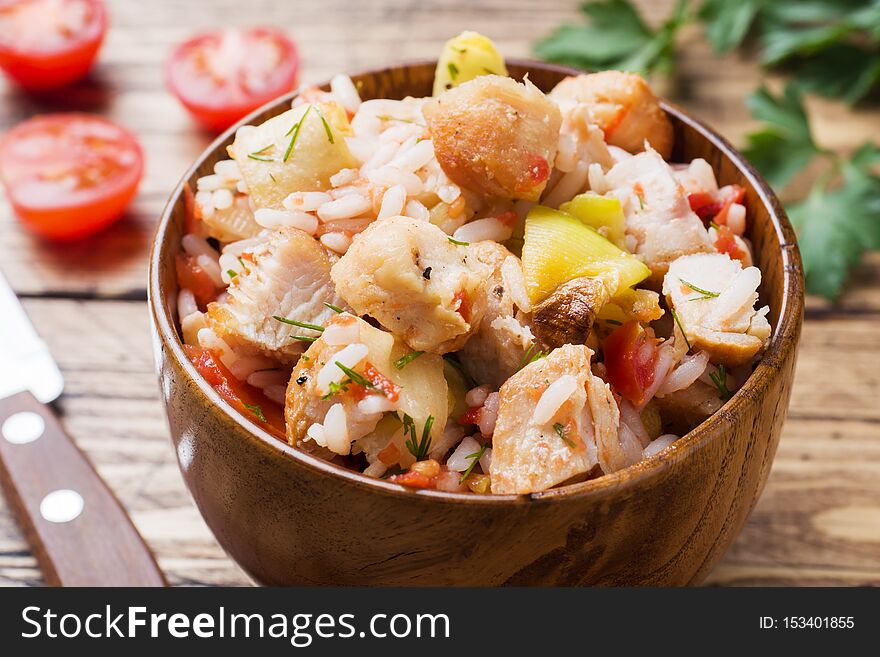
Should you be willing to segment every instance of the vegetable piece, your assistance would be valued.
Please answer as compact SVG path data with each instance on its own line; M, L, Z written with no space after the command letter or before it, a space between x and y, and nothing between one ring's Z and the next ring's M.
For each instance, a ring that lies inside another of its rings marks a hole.
M220 291L213 279L198 263L196 258L188 254L181 253L176 256L175 264L178 284L181 289L189 289L194 296L201 311L205 311L209 303L215 300Z
M568 214L542 206L534 206L526 217L525 236L522 259L527 290L533 305L537 305L549 296L561 284L581 276L601 277L610 282L617 276L617 287L613 293L625 290L650 276L650 270L636 257L620 249L593 229Z
M245 29L228 29L200 34L179 45L172 54L167 66L167 81L171 90L198 121L211 130L220 131L274 98L296 87L299 67L299 60L295 44L280 31L272 28L260 27Z
M187 356L199 372L221 397L238 411L278 438L285 439L285 422L283 414L278 405L266 397L261 391L235 378L212 351L187 344L183 346Z
M13 0L0 3L0 68L23 88L33 91L47 90L71 84L86 75L92 66L107 29L107 16L102 2L95 0Z
M645 391L653 384L657 354L656 344L638 321L629 321L616 329L608 336L603 344L604 360L608 374L608 379L616 392L637 406L641 405L644 400Z
M508 75L504 59L490 39L476 32L466 31L450 40L445 44L437 65L432 93L435 97L446 90L460 85L479 76L492 74L502 76Z
M608 300L609 296L606 285L600 278L580 277L562 284L546 299L535 307L533 313L533 330L537 338L544 344L551 348L559 347L565 344L586 344L593 324L599 312Z
M625 216L619 199L608 196L602 196L592 192L587 192L576 196L570 201L561 205L559 209L563 212L569 213L597 231L620 248L625 248Z
M528 80L521 84L507 77L485 75L468 82L424 103L423 112L431 134L436 156L443 170L453 182L470 190L488 195L537 201L546 186L556 153L561 119L559 108Z
M245 126L237 131L234 143L226 149L236 161L247 185L249 194L257 208L283 209L283 200L292 192L318 191L330 188L329 178L341 169L358 166L342 137L352 131L343 108L332 103L303 104L257 126ZM261 151L261 156L272 159L266 161L249 158L248 154ZM328 139L325 122L334 138Z
M44 114L22 122L6 134L0 143L0 177L6 188L8 198L15 212L27 227L47 238L64 240L84 237L105 227L120 217L135 195L143 170L142 152L135 136L120 126L105 119L81 113Z

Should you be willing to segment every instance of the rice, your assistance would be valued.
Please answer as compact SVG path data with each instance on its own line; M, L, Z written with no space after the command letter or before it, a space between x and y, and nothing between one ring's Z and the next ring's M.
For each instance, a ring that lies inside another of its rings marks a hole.
M501 271L503 283L514 304L521 310L526 313L531 313L531 303L528 296L523 271L520 262L516 257L511 255L506 258L502 264Z
M229 368L232 374L239 380L246 380L253 374L259 370L273 367L277 364L273 360L260 356L238 356L233 365Z
M493 453L491 448L486 448L479 460L479 463L482 469L483 473L490 473L492 458Z
M391 166L383 166L367 171L366 177L369 182L375 185L389 187L400 184L405 188L408 195L416 195L422 192L424 187L423 182L416 174L410 172L406 172Z
M686 355L675 369L667 375L657 390L657 396L662 397L673 392L687 388L693 384L705 371L709 362L709 353L705 351L700 351L691 355Z
M215 251L213 256L205 255L200 255L196 257L196 263L201 269L207 273L216 287L221 288L225 286L218 261L218 255Z
M624 399L619 403L620 419L621 425L626 425L630 430L639 440L644 447L651 441L649 435L639 414L628 400Z
M197 332L197 339L199 346L217 353L220 357L221 361L227 368L231 368L234 364L238 357L232 348L210 328L203 328Z
M357 341L359 337L359 329L357 323L353 321L345 322L338 321L328 325L322 333L322 337L325 343L332 346L345 346L353 343Z
M181 243L184 250L188 255L195 257L202 255L212 258L216 260L219 254L207 241L205 238L192 234L187 234L182 237Z
M178 317L182 319L198 311L198 306L193 293L190 289L182 288L178 294L177 303Z
M448 469L457 472L462 472L468 469L472 464L475 457L469 458L468 457L480 452L482 446L472 437L466 437L460 443L447 460L446 465Z
M264 228L275 229L285 226L297 228L311 234L316 232L318 225L318 221L313 215L296 210L278 210L266 208L262 208L255 211L254 216L257 223Z
M295 192L290 194L283 200L282 204L286 210L296 210L304 212L311 212L315 211L324 204L332 200L330 195L324 192Z
M470 243L482 241L491 240L498 242L504 242L512 236L513 228L495 217L489 217L475 220L465 224L456 230L452 237L456 240Z
M344 455L350 452L350 441L345 407L340 403L336 403L331 406L326 415L323 424L323 431L326 442L326 446L332 451L338 454Z
M212 194L212 201L213 205L216 210L225 210L232 207L234 199L233 193L228 189L225 188L216 190Z
M483 385L470 389L465 396L465 403L472 408L477 408L483 406L487 398L491 391L491 388L487 385Z
M734 234L740 236L745 232L746 226L746 208L742 205L738 203L732 203L728 209L726 221L728 226Z
M386 190L382 197L381 207L377 217L381 219L400 215L403 211L404 205L406 201L406 189L401 185L394 185Z
M481 410L479 418L479 424L480 432L485 436L491 436L494 432L499 410L500 402L499 392L492 392L487 397Z
M328 360L329 362L321 368L316 378L316 386L319 393L323 395L328 393L330 384L339 382L346 376L344 371L338 367L336 363L340 363L347 368L353 368L361 362L368 355L368 346L360 342L348 345L341 350Z
M568 201L583 190L587 184L589 166L586 160L581 160L577 164L574 170L563 175L549 193L545 195L542 200L542 204L553 208L557 208L564 202Z
M351 193L336 200L325 202L317 208L318 217L324 222L342 219L352 218L371 210L372 204L369 198L359 193Z
M338 232L324 233L320 238L321 243L329 249L341 255L346 253L352 242L352 238L344 233Z
M426 165L434 159L434 151L432 142L429 140L423 140L416 143L412 146L404 149L390 161L389 166L395 167L403 171L410 172L414 172Z
M538 425L546 425L551 421L560 408L571 396L577 388L577 380L573 375L565 374L549 385L542 394L535 407L533 414L533 422Z
M329 179L331 186L335 188L341 187L355 182L359 176L359 172L357 169L349 168L344 168L337 173L331 176Z
M430 214L427 208L419 200L412 199L407 202L405 208L405 215L421 221L429 221L430 217Z
M360 412L366 415L377 414L396 411L399 404L390 400L383 394L371 394L358 402L357 407Z
M679 436L672 434L664 434L654 440L645 447L642 453L642 457L646 459L656 455L671 445L680 438Z

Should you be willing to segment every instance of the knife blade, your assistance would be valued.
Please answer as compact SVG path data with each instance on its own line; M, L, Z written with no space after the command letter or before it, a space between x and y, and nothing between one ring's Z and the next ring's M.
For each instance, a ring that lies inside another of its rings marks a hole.
M119 502L64 429L48 403L58 397L63 389L63 378L46 344L41 340L11 288L0 272L0 483L49 585L72 586L165 586L166 582L152 554Z

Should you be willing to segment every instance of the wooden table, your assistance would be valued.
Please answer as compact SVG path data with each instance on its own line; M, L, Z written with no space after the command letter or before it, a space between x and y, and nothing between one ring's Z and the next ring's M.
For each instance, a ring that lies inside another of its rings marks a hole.
M159 399L149 337L145 293L147 252L156 220L172 186L211 138L194 127L175 99L165 92L162 68L171 46L197 29L221 24L273 24L287 28L300 44L306 81L317 82L338 71L352 71L405 59L436 56L444 40L466 27L491 35L507 56L527 56L532 42L563 21L577 19L576 1L490 0L477 3L388 0L366 3L332 0L310 3L267 0L200 2L153 0L149 3L110 1L112 27L91 79L51 100L36 101L0 81L0 131L37 112L78 109L101 113L132 128L141 136L148 166L138 199L124 221L92 240L63 246L42 243L22 230L0 198L0 266L63 369L67 389L57 404L66 426L125 505L173 584L248 584L248 577L222 552L196 511L178 472ZM838 306L814 300L809 302L790 414L769 483L750 521L726 557L707 580L712 584L852 585L880 583L880 332L880 257L871 256ZM752 125L742 100L762 79L758 67L734 54L717 60L693 27L681 39L683 50L676 82L663 91L715 125L736 144ZM850 112L834 102L810 102L817 140L826 147L850 149L871 136L880 112ZM4 503L0 500L0 585L37 585L42 578ZM665 16L670 2L642 3L649 19Z

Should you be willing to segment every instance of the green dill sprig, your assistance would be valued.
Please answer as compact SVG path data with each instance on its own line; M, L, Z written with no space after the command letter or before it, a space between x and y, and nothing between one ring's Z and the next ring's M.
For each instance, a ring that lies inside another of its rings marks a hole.
M429 415L422 430L421 439L419 439L413 418L405 413L403 417L404 431L404 436L411 435L411 438L406 441L406 446L409 452L414 456L417 461L424 460L427 456L430 450L431 442L430 432L434 422L434 417Z
M287 134L292 135L283 157L283 162L287 162L292 152L300 131L301 127L312 108L312 105L310 104L299 121L291 127Z
M291 335L290 337L295 340L309 342L314 342L318 339L315 337L300 335Z
M727 386L727 373L726 368L723 364L718 366L717 371L708 373L710 378L718 390L723 401L727 401L734 395Z
M237 259L242 268L246 275L250 273L250 271L242 257L238 257Z
M248 153L247 156L248 158L260 161L273 161L273 158L262 155L268 150L273 147L273 144L269 144L255 151Z
M680 282L687 287L703 296L691 300L693 301L702 300L712 298L716 298L721 295L719 292L715 292L703 289L683 279L679 278Z
M393 121L407 123L422 126L424 125L415 120L401 117L397 117L383 114L384 115L376 115L376 119L377 118L383 121Z
M455 245L462 246L468 246L471 244L468 242L456 240L451 237L448 237L448 241L453 244Z
M314 330L318 332L322 332L325 330L323 326L302 322L279 316L272 315L273 319L282 323L296 327Z
M395 364L396 369L401 370L407 365L411 362L419 357L425 353L422 351L411 351L395 361L394 366Z
M336 313L343 313L344 311L343 309L335 305L328 302L323 302L324 307L325 306Z
M338 361L335 361L335 365L346 374L350 381L367 389L379 390L379 388L371 381L362 375L349 368Z
M575 444L566 434L564 426L561 423L557 422L552 425L559 438L565 442L569 447L574 448Z
M318 114L323 126L330 144L334 144L334 137L331 129L329 124L326 119L323 113L320 109L317 109Z
M261 407L258 405L253 405L243 402L242 402L245 407L258 418L261 422L266 422L266 418Z
M488 445L483 445L479 451L466 456L465 458L470 459L471 461L467 468L462 474L459 480L459 485L463 484L464 482L471 473L487 449Z
M542 358L546 357L549 353L537 348L536 344L532 344L525 353L518 367L518 371L522 369L526 366Z
M693 348L685 332L677 313L671 306L669 309L672 316L676 324L681 332L689 351Z

